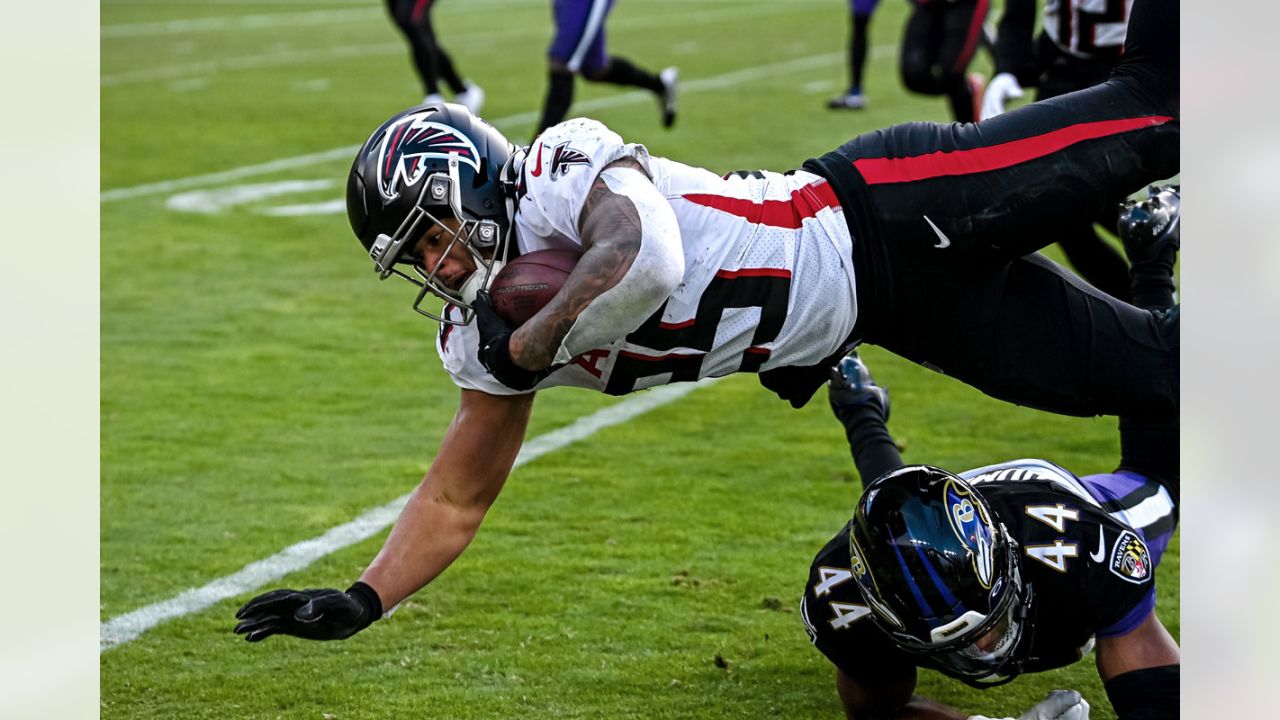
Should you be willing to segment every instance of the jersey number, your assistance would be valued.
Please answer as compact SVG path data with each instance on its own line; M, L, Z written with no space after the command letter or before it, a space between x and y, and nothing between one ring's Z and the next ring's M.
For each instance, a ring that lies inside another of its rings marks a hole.
M833 629L842 629L855 622L867 616L871 613L871 609L864 605L835 602L828 603L833 611L834 615L829 622Z
M1037 560L1062 573L1066 572L1066 559L1079 557L1078 545L1062 543L1062 540L1058 540L1052 545L1027 546L1025 551L1028 556Z
M1125 23L1127 0L1105 0L1105 8L1100 12L1091 12L1083 9L1069 0L1060 0L1055 3L1058 20L1058 30L1056 39L1060 46L1088 55L1114 55L1118 57L1123 37L1123 32L1119 36L1121 43L1101 45L1097 43L1098 25ZM1045 14L1053 11L1048 7Z
M615 396L633 392L640 378L670 374L670 382L686 382L700 379L704 359L713 346L722 315L726 309L756 307L761 309L760 318L749 348L744 352L738 371L757 372L769 356L769 350L763 347L777 338L785 321L790 288L790 271L766 268L719 272L701 296L694 320L681 323L663 323L666 302L636 330L626 337L626 342L657 351L688 348L695 352L672 353L655 357L620 351L604 392Z
M828 603L834 614L829 621L831 628L839 630L869 615L871 611L869 607L865 605L832 601ZM817 570L821 581L813 587L815 597L823 597L830 594L834 587L852 579L853 575L850 569L823 566Z
M1066 532L1066 520L1078 521L1079 517L1079 511L1075 509L1069 509L1063 503L1052 506L1028 506L1024 509L1027 515L1048 525L1060 533Z

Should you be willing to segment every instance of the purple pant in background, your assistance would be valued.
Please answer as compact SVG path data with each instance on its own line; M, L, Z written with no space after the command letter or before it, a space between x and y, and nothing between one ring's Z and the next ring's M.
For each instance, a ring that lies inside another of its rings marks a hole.
M853 15L859 17L868 17L872 14L879 3L879 0L850 0L850 10Z
M607 61L604 22L613 5L613 0L553 0L553 11L556 33L548 52L550 58L566 65L570 72L583 74L589 77L596 75L605 68Z

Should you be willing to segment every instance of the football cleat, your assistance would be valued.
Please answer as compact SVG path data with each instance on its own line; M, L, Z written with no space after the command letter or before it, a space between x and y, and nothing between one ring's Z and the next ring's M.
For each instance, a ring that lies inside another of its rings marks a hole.
M674 124L677 112L678 69L674 66L663 69L658 75L663 87L660 97L662 116L662 123L664 128L671 128Z
M1154 186L1148 187L1148 197L1143 200L1128 200L1120 205L1118 224L1119 234L1131 265L1164 258L1177 252L1180 246L1180 185L1170 185L1162 188Z
M851 90L850 92L835 97L828 100L825 106L829 109L838 110L842 109L846 110L863 109L866 105L866 101L865 97L860 90Z
M469 81L467 81L465 90L455 96L455 101L464 106L473 114L478 115L482 107L485 100L485 91L479 86Z
M432 93L425 96L422 102L422 105L443 105L446 101L444 97L438 93Z
M888 390L876 384L867 367L860 359L855 350L840 361L837 366L831 369L831 376L828 382L829 403L839 419L843 410L869 404L878 406L887 422L890 412L890 402Z

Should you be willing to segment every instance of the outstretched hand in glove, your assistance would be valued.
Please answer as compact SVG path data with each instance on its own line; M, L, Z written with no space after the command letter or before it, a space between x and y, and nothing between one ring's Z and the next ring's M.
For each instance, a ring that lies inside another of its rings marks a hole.
M382 615L381 600L374 589L362 582L357 582L345 592L334 589L312 589L302 590L278 589L259 595L240 608L236 615L239 622L234 629L235 633L245 635L248 642L257 642L278 633L313 640L334 640L347 638L365 628Z

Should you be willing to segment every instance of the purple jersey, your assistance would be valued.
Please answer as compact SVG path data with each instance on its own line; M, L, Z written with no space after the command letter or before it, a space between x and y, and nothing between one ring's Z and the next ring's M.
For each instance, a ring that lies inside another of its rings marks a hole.
M1072 664L1091 651L1095 637L1119 636L1132 631L1152 612L1155 604L1155 569L1176 523L1177 511L1169 492L1160 483L1133 473L1123 472L1079 477L1045 460L1024 459L972 470L961 474L989 504L994 515L1018 543L1021 576L1034 592L1028 610L1034 628L1013 651L1012 665L1020 672L1040 672ZM912 675L916 666L948 671L925 655L915 655L897 646L873 621L851 575L847 524L814 558L801 608L804 622L813 644L849 677L863 684L891 683Z
M553 12L556 32L548 52L550 58L565 64L571 72L593 75L605 68L607 57L605 46L605 20L613 5L613 0L553 0Z

